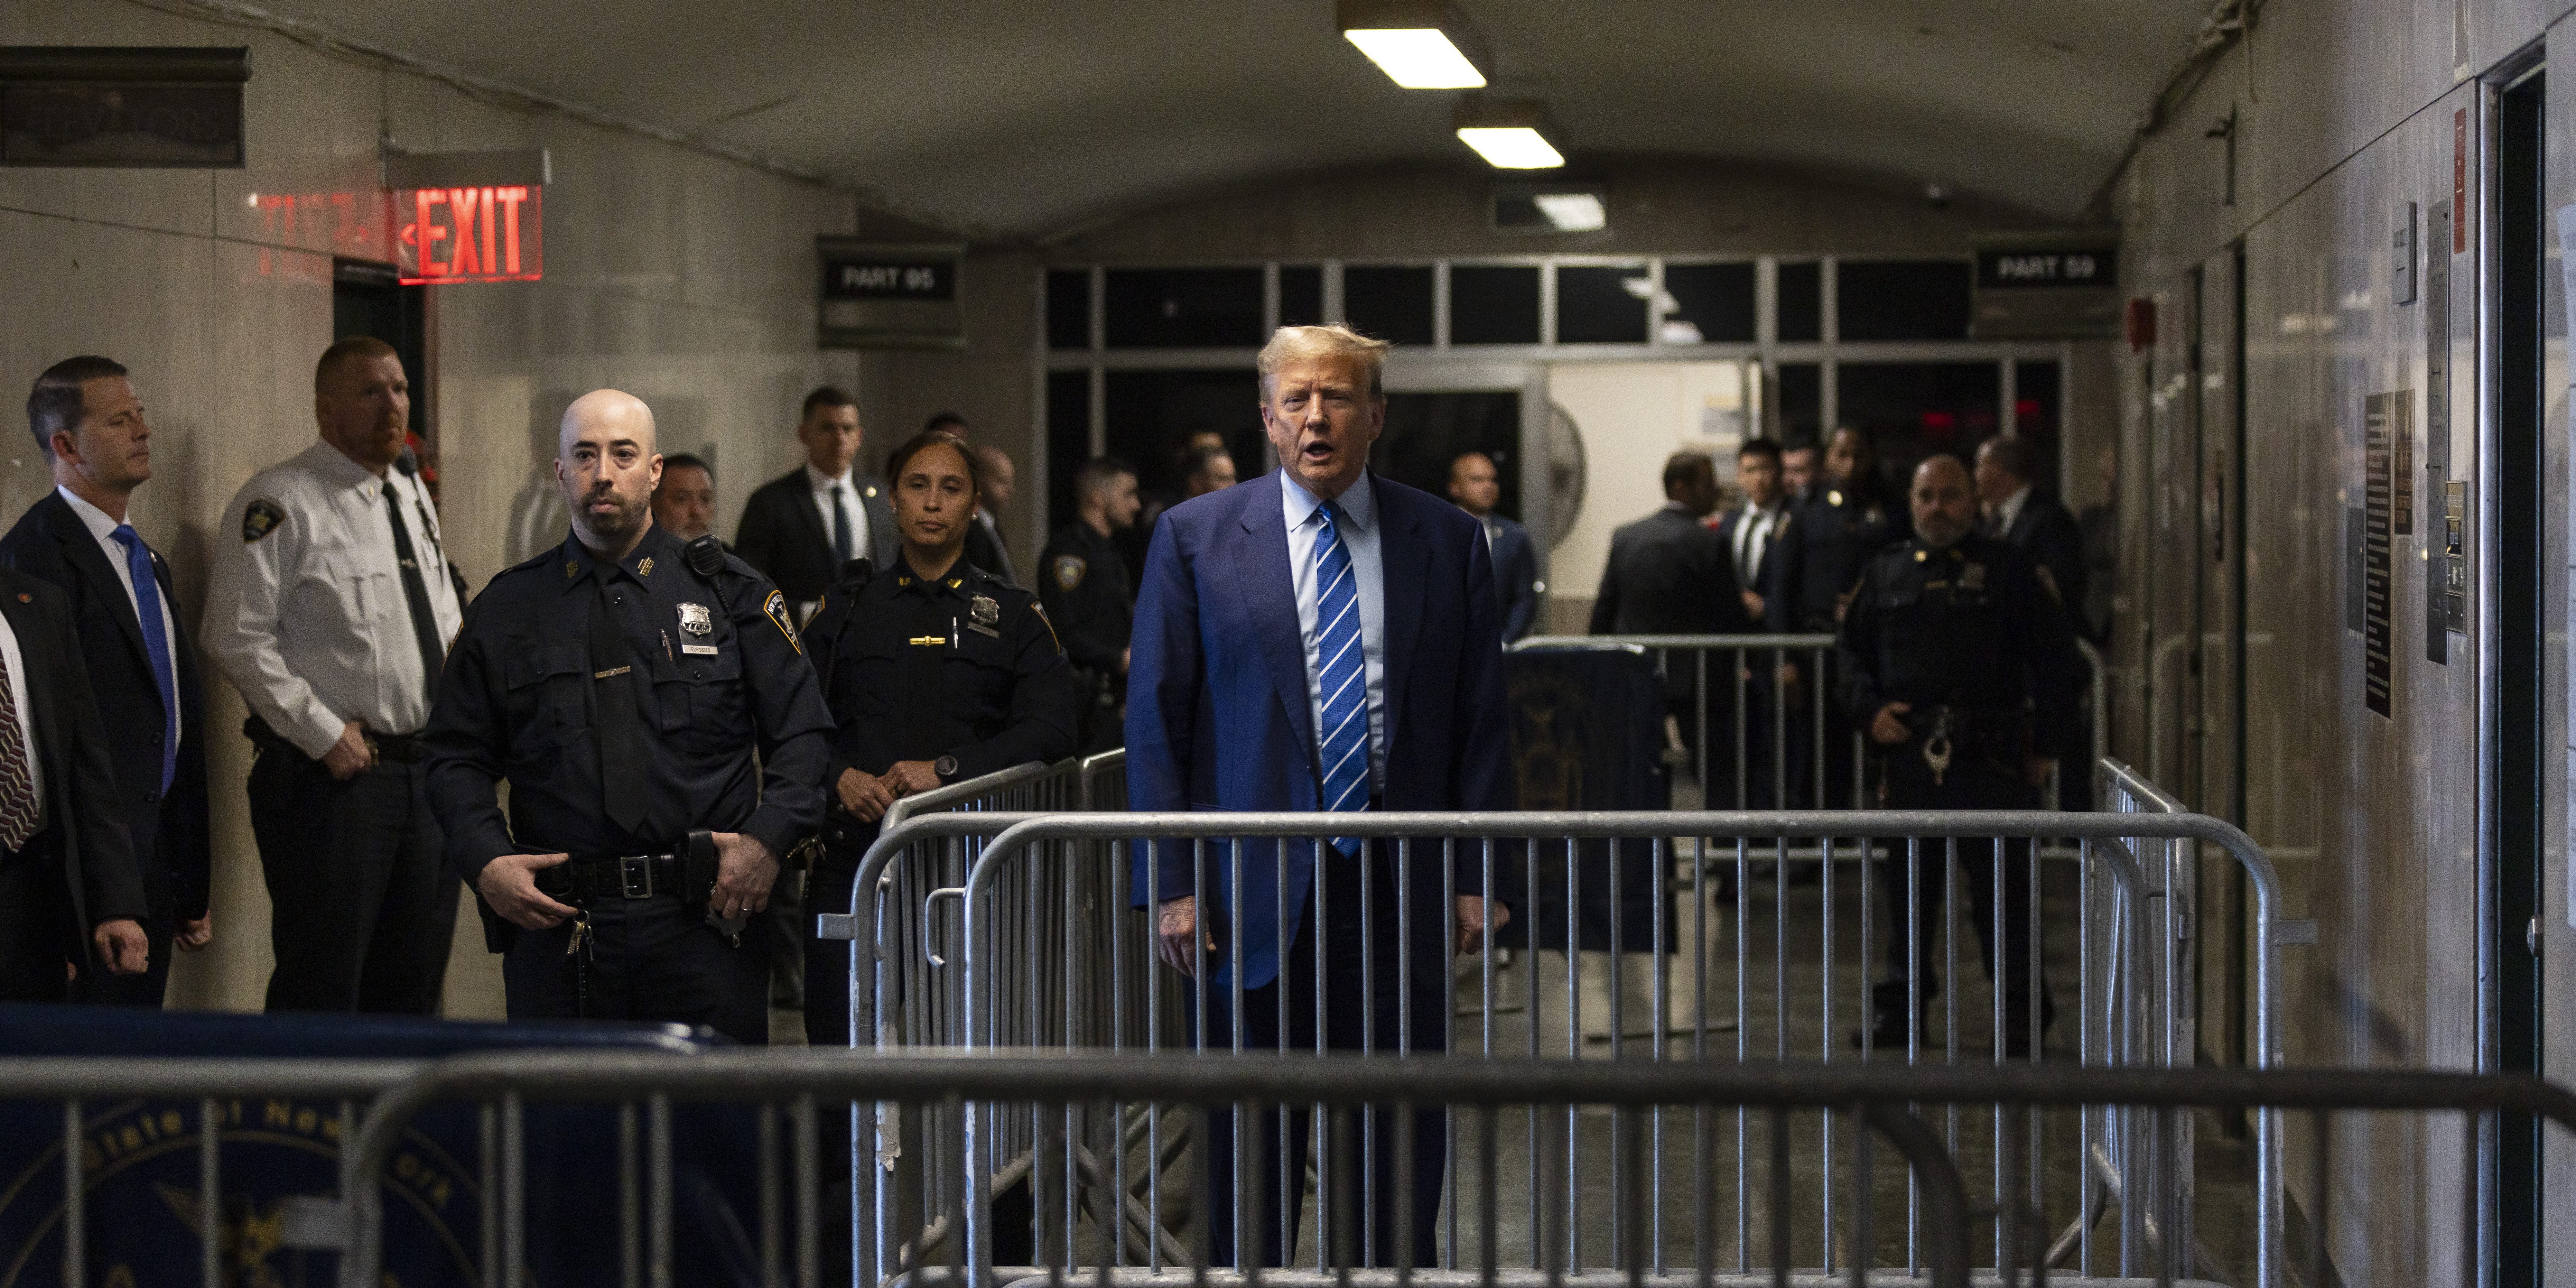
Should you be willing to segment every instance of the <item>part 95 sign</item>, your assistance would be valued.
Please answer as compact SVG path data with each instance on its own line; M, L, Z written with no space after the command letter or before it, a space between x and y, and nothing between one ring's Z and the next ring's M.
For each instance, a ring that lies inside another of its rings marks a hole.
M959 273L964 250L962 246L893 245L827 237L817 239L821 273L819 311L821 345L844 348L950 346L963 344L962 315L958 302Z

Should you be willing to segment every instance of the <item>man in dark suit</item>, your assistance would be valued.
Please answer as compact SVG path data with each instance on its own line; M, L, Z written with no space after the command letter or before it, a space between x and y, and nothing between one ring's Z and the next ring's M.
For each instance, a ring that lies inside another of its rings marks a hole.
M57 363L38 378L28 402L31 431L50 464L57 487L33 505L0 543L0 563L59 587L67 596L115 775L113 804L130 838L146 902L150 969L133 975L85 972L72 991L79 1002L159 1007L164 997L172 945L197 950L210 941L208 806L199 661L177 606L166 561L126 521L131 493L151 475L149 424L124 367L104 357L83 356Z
M1720 635L1749 633L1753 624L1724 539L1702 522L1719 499L1713 463L1704 453L1678 452L1667 460L1663 472L1666 506L1615 531L1588 627L1593 635ZM1733 718L1735 685L1726 673L1733 656L1720 653L1707 658L1707 691L1700 694L1698 659L1686 651L1664 656L1667 711L1686 750L1705 748L1709 762L1695 771L1711 809L1731 804L1734 757Z
M1503 641L1508 644L1529 635L1536 623L1540 596L1544 590L1532 541L1525 526L1496 512L1501 490L1496 464L1482 452L1467 452L1454 459L1448 490L1450 498L1484 527L1495 569L1496 587L1501 603Z
M2030 560L2044 585L2055 595L2069 622L2081 630L2090 574L2082 527L2074 516L2057 498L2036 492L2029 449L2022 439L1997 437L1987 440L1977 451L1973 477L1984 520L1982 531L2017 549ZM2041 749L2061 766L2058 806L2069 809L2091 808L2090 717L2072 710L2041 726L2058 730L2061 741ZM2079 685L2090 684L2090 665L2079 660Z
M1743 443L1737 455L1737 480L1743 502L1710 523L1726 544L1751 631L1774 632L1769 603L1794 597L1794 588L1787 584L1788 550L1795 537L1792 505L1787 498L1783 451L1775 439L1751 439ZM1749 652L1738 656L1743 666L1748 774L1744 808L1784 808L1789 777L1785 766L1802 763L1807 721L1793 720L1780 729L1776 708L1784 707L1771 675L1778 668L1792 705L1801 694L1796 687L1802 679L1795 657ZM1787 748L1787 756L1774 756L1775 741Z
M884 481L856 467L864 437L855 397L829 384L807 394L796 433L807 454L806 463L787 475L763 485L747 498L733 552L773 581L803 617L810 612L850 558L869 557L879 569L892 565L899 542Z
M49 583L8 569L0 572L0 738L0 1001L57 1002L71 999L73 985L105 974L132 975L147 970L151 951L140 921L149 913L143 884L118 807L117 784L66 594Z
M1366 453L1384 428L1383 343L1336 327L1281 327L1259 356L1262 417L1282 470L1175 506L1158 526L1148 556L1132 640L1127 737L1131 809L1495 811L1511 808L1498 612L1487 545L1472 518L1434 497L1369 473ZM1448 874L1436 860L1396 873L1392 846L1348 839L1245 846L1243 862L1195 869L1187 847L1137 855L1139 898L1156 897L1161 956L1182 973L1212 972L1193 1025L1207 1045L1320 1049L1447 1049L1449 948L1479 948L1487 919L1480 848L1461 844ZM1445 1114L1426 1109L1414 1114L1411 1178L1397 1178L1394 1112L1370 1110L1364 1164L1374 1207L1366 1264L1393 1265L1396 1189L1412 1192L1414 1265L1431 1261L1445 1151ZM1215 1260L1235 1261L1233 1122L1213 1114L1206 1158L1218 1191L1208 1212ZM1253 1218L1266 1245L1239 1258L1279 1265L1295 1244L1295 1196L1283 1206L1273 1185ZM1303 1176L1308 1130L1302 1112L1263 1115L1264 1156ZM1325 1170L1340 1202L1363 1170L1337 1159ZM1410 978L1397 968L1409 944ZM1398 1001L1410 997L1409 1032Z

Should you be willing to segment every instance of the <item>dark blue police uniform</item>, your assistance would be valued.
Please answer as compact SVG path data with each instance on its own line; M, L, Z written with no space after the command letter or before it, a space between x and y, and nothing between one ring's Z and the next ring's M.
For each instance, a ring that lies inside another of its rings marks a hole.
M1891 546L1866 562L1842 625L1837 654L1846 715L1864 731L1887 703L1906 702L1907 740L1889 747L1871 743L1880 769L1879 799L1891 809L2036 809L2038 792L2024 776L2027 760L2054 741L2073 712L2080 662L2067 616L2021 552L1988 536L1970 535L1946 549L1915 540ZM1912 1018L1908 980L1919 980L1922 1001L1936 997L1941 983L1933 965L1933 930L1941 924L1949 843L1922 837L1912 865L1901 847L1881 869L1893 909L1889 974L1874 990L1874 1043L1901 1046ZM2026 842L2014 842L2003 880L2002 934L1996 943L1994 841L1958 841L1976 931L1990 978L2001 978L2006 996L2005 1046L2014 1056L2027 1053L2030 1035L2029 952L2031 875ZM2052 1009L2044 991L2038 1006L2043 1029ZM1903 895L1910 882L1918 895L1911 908Z
M767 922L755 918L737 935L708 924L704 882L679 853L691 831L740 832L760 839L781 860L820 824L830 721L782 594L740 559L729 556L712 580L686 566L681 543L657 526L617 563L600 562L576 540L498 575L470 607L426 734L430 796L447 827L450 866L471 885L491 858L508 853L569 853L568 863L540 874L540 889L587 912L587 930L575 921L534 933L485 917L502 952L511 1019L581 1017L709 1025L742 1043L766 1043ZM507 821L496 804L494 785L506 778L513 789Z

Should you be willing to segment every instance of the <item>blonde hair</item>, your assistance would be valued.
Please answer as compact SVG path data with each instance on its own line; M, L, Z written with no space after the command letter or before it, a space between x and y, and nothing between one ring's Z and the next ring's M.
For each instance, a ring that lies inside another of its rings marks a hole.
M1265 396L1269 391L1271 378L1291 363L1338 359L1356 362L1365 374L1370 397L1383 397L1382 373L1385 357L1392 343L1363 335L1342 324L1322 326L1283 326L1277 329L1258 355L1257 368Z

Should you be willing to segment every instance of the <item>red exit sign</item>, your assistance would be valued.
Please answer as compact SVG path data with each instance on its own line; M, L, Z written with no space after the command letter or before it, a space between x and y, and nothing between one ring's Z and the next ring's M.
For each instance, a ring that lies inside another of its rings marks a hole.
M401 283L408 285L541 280L542 272L542 185L498 185L494 186L402 189L395 192L397 219L404 220L397 237Z

